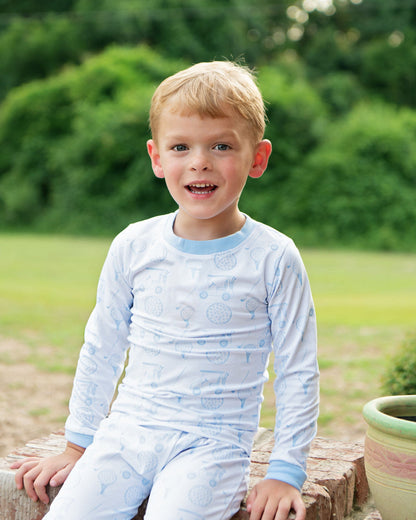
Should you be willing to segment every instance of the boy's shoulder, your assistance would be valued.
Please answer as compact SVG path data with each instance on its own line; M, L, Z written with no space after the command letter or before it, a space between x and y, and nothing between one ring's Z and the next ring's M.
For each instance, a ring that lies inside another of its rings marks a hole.
M255 225L257 230L257 236L252 245L253 248L250 254L256 257L262 256L260 251L267 251L268 265L272 264L274 269L275 265L298 266L302 266L303 262L301 254L293 239L282 232L264 223L255 221Z
M143 252L148 246L151 243L155 244L163 235L168 221L172 217L170 213L165 215L160 215L139 221L130 224L115 236L111 244L110 249L111 255L122 256Z
M129 241L137 239L138 237L142 237L148 234L154 234L154 238L158 236L158 233L162 232L165 226L168 219L172 218L172 214L163 214L135 222L130 224L125 228L116 236L114 240L120 242Z
M292 239L288 236L282 232L271 226L262 222L258 221L252 219L258 235L259 239L275 244L275 247L279 246L279 249L285 249L288 247L296 247Z

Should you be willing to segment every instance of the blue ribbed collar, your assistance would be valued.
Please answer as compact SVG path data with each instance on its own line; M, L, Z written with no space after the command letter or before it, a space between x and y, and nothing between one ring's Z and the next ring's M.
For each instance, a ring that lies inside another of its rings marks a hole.
M205 255L223 252L235 248L245 240L251 233L254 227L254 221L245 214L246 221L241 230L231 235L212 240L202 241L184 239L174 234L173 227L177 212L176 212L169 215L168 217L164 235L167 242L174 247L179 250L186 253L198 255Z

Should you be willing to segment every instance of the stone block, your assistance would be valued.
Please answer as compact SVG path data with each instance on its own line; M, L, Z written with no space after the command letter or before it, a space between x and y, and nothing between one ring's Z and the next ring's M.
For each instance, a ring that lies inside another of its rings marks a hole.
M332 504L330 494L326 488L309 480L307 480L304 485L302 491L302 495L306 508L306 520L332 520Z
M364 503L368 495L368 485L365 475L362 444L353 444L317 437L312 445L307 468L308 478L302 490L302 494L307 510L306 520L340 520L350 512L353 507ZM24 492L16 489L14 481L14 473L8 466L14 459L30 456L40 456L44 457L62 452L66 442L62 432L57 432L45 438L32 441L21 448L16 450L5 459L0 459L0 520L41 520L50 507L31 501ZM251 458L249 492L267 473L269 458L274 445L273 431L260 428L255 438ZM249 520L249 515L245 509L244 501L242 507L232 520ZM134 520L143 520L146 504L144 502ZM60 488L50 488L48 492L52 501ZM293 514L288 518L294 518Z
M355 477L353 497L349 497L350 502L352 498L354 506L360 506L366 502L369 496L369 489L364 464L364 442L350 443L342 441L320 437L316 437L311 446L308 463L315 459L327 461L346 462L352 465Z
M14 471L10 470L9 466L15 459L32 456L40 456L44 457L61 453L65 447L66 442L62 432L57 432L44 438L31 441L23 447L16 450L4 459L0 459L0 520L41 520L50 507L40 502L34 502L27 497L24 491L20 491L16 488L14 478ZM48 494L52 502L58 492L59 488L48 488Z
M354 468L350 463L343 461L325 460L312 458L308 460L307 472L309 480L322 486L326 489L329 494L332 505L332 520L341 520L352 511L355 486L355 475Z

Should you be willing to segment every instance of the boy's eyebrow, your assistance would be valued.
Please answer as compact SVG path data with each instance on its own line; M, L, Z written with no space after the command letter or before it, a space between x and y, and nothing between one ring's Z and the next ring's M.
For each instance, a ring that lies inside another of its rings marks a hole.
M233 130L223 131L219 133L214 132L206 135L206 139L209 140L218 141L232 139L238 137L239 133ZM186 135L179 134L173 133L166 133L164 137L169 141L183 141L192 140L193 136L188 134Z

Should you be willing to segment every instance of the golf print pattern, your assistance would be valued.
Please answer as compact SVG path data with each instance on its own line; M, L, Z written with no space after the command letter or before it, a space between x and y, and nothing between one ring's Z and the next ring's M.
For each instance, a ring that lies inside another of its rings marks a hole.
M239 447L225 445L187 433L169 430L139 427L120 414L114 413L102 423L94 442L74 468L44 520L63 519L71 511L71 520L97 518L104 519L130 519L135 515L140 504L151 494L146 510L146 520L158 520L162 517L170 520L211 518L205 511L212 511L212 518L228 518L238 509L246 489L246 476L248 469L247 454ZM124 443L129 438L129 444Z
M316 324L309 284L300 256L292 241L282 234L247 217L244 227L234 235L210 241L190 241L177 237L172 231L175 213L132 224L114 239L101 274L96 305L87 325L70 404L70 415L66 424L66 438L80 445L88 446L108 412L114 389L123 370L126 353L129 348L129 362L110 416L116 413L127 418L132 425L153 429L155 433L166 428L230 446L239 446L248 457L258 424L263 386L268 377L267 366L272 348L275 354L277 412L276 417L276 444L271 458L304 469L306 461L305 448L314 436L317 410ZM208 491L198 487L191 493L189 486L189 499L191 503L208 501ZM119 428L120 452L126 450L131 441ZM112 485L110 473L104 473L108 487ZM183 511L194 511L187 505Z

